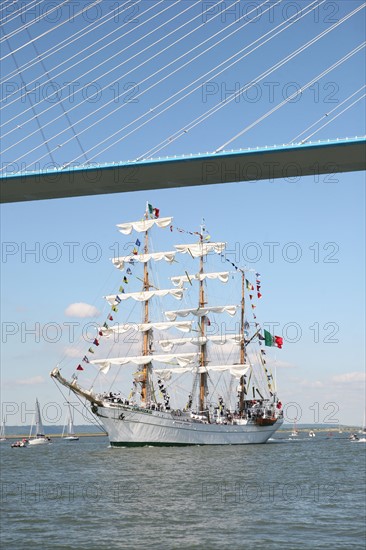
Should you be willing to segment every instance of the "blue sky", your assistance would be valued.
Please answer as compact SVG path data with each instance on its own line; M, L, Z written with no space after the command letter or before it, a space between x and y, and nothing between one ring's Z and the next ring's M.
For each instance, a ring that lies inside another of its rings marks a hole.
M31 410L36 396L44 403L62 403L62 399L47 374L70 347L66 322L84 323L94 320L65 316L65 311L71 303L85 302L103 311L103 295L117 277L109 261L116 242L124 243L114 224L141 218L147 200L161 209L161 215L173 215L177 225L195 231L203 216L214 240L227 240L230 250L240 250L240 263L255 267L262 275L263 298L257 311L261 322L275 322L287 341L281 353L277 351L279 388L283 401L301 406L301 422L314 422L314 411L318 406L320 423L332 412L340 423L361 424L365 402L364 295L365 173L351 173L332 176L305 177L296 182L277 180L125 194L2 205L1 222L2 251L1 276L2 359L1 378L1 399L8 406L8 424L18 424L23 410ZM199 78L214 67L283 22L297 5L299 10L311 2L282 2L253 22L247 24L232 37L175 74L165 67L196 45L199 53L203 41L223 29L221 37L243 24L244 3L222 3L216 9L213 2L163 2L148 13L157 18L143 26L151 2L129 3L129 11L95 30L77 43L81 50L116 29L120 40L99 53L95 45L92 57L58 77L56 66L77 52L68 47L23 72L2 81L3 122L18 116L2 129L10 134L2 140L3 162L33 167L38 158L41 168L51 161L33 114L37 113L51 150L54 162L61 164L81 156L81 149L75 139L65 143L73 134L68 119L79 136L82 148L93 161L104 162L137 158L224 99L224 95L250 81L363 3L356 1L326 3L218 77ZM235 100L157 154L164 155L212 151L282 101L289 93L305 84L365 40L363 10ZM363 55L359 53L229 146L235 148L287 143L364 85ZM61 7L56 22L42 20L28 27L33 39L54 29L35 42L39 52L46 52L91 22L85 16L56 28L69 14ZM312 139L360 136L365 133L365 111L360 102L319 132ZM201 84L196 92L125 139L122 128L196 79ZM64 102L45 112L52 104L50 100L35 104L45 95L45 67L50 78L61 89L65 82L73 82L76 90L91 82L102 92L97 100L78 103L82 93L69 98L61 91ZM23 31L9 38L13 51L30 40L24 27L52 3L40 2L35 14L22 13ZM150 61L149 56L203 22L202 9L211 9L204 26ZM40 83L32 88L34 104L19 94L8 98L9 90L19 88L21 80ZM34 58L34 47L30 44L13 54L19 66ZM137 98L148 86L139 83L161 68L159 75L148 81L155 84L163 74L169 78ZM180 31L133 59L144 48L185 23ZM15 68L13 55L4 60L3 75L11 75ZM111 11L112 2L104 1L101 13L95 12L96 21ZM95 111L100 107L114 115L99 123ZM178 18L145 39L147 33L177 14ZM128 95L104 106L123 85ZM3 25L8 34L19 27L19 17ZM1 15L11 19L10 1ZM39 324L41 335L26 333ZM295 250L301 256L298 262L292 261ZM137 59L147 63L137 69ZM255 250L260 258L251 263ZM7 41L1 50L7 56ZM115 67L124 60L125 64L120 70ZM222 11L230 5L232 13Z

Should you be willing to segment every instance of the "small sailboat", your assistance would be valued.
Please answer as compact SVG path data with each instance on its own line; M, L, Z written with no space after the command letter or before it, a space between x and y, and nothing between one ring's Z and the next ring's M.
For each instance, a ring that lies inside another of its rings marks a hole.
M297 418L294 419L294 424L292 434L291 432L291 437L298 437L299 434L296 425L297 427Z
M73 417L71 409L69 403L68 406L69 412L68 416L62 435L62 439L66 440L67 441L78 441L79 437L75 435L75 432L73 422Z
M28 444L32 446L37 445L47 444L51 442L50 438L45 435L40 412L40 408L39 403L37 398L36 400L35 407L35 411L34 422L31 427L29 439ZM34 424L36 428L36 432L35 436L32 436L33 426Z
M0 428L0 442L2 442L6 441L5 430L5 421L3 421Z

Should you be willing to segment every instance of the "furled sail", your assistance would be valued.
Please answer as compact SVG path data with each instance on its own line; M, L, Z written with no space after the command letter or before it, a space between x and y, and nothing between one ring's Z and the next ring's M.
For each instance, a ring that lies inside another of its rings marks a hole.
M214 272L210 273L199 273L191 275L184 275L172 277L171 278L172 283L176 286L182 287L184 282L189 282L192 280L196 280L201 281L205 279L219 279L222 283L227 283L229 278L229 272Z
M150 300L153 296L165 296L170 295L177 299L177 300L181 300L183 296L183 289L165 289L163 290L159 290L145 291L130 293L124 293L105 296L105 299L112 305L116 305L121 301L126 300L130 298L139 301L146 301Z
M239 334L224 334L220 335L180 338L176 338L161 340L158 342L165 351L170 351L174 345L183 345L189 343L196 345L201 345L205 344L210 341L217 344L223 345L229 341L239 345L243 341L243 336Z
M98 331L103 332L103 336L109 336L113 334L122 334L130 330L134 330L137 332L145 332L151 329L163 330L167 330L171 328L175 328L183 332L190 332L193 322L194 321L176 321L172 322L133 323L127 323L113 326L108 328L103 327L99 327Z
M244 375L250 370L250 366L245 364L235 364L231 365L215 365L195 368L194 366L182 367L177 367L170 369L154 369L154 373L165 380L170 380L172 374L181 374L186 372L197 373L216 371L217 372L223 372L227 371L231 373L235 378L239 378Z
M218 372L223 371L229 371L234 377L239 378L244 375L250 370L250 366L245 364L234 364L232 365L211 365L197 368L199 373L206 372L214 371Z
M171 223L173 219L172 217L164 217L166 218L149 219L145 219L138 221L130 222L117 225L118 230L125 235L131 234L132 230L139 232L144 232L148 230L155 225L160 228L164 228L168 227Z
M206 255L211 252L214 252L218 254L223 252L227 244L223 242L208 242L206 243L200 243L188 244L174 245L177 251L184 254L187 253L191 254L194 258Z
M164 260L170 263L173 262L177 253L176 251L168 251L164 252L160 252L143 254L131 255L123 257L117 257L112 259L112 262L118 270L123 270L126 264L130 264L136 262L134 261L145 263L151 260L158 261Z
M177 317L185 317L191 314L195 315L199 317L207 315L209 312L216 313L221 313L225 312L231 316L234 316L236 312L238 306L234 305L229 305L225 306L213 306L202 308L193 308L181 310L173 311L166 311L165 314L166 318L171 321L175 321Z
M195 369L191 366L189 367L177 367L173 369L175 370L167 369L154 369L154 373L165 381L169 381L170 380L173 373L176 374L180 374L188 372L192 373Z
M173 364L177 364L182 367L187 365L196 359L198 355L197 353L183 353L179 354L148 355L143 356L107 358L92 360L89 364L100 365L101 369L100 370L105 374L108 372L111 365L122 366L131 363L140 366L146 365L152 362L152 361Z

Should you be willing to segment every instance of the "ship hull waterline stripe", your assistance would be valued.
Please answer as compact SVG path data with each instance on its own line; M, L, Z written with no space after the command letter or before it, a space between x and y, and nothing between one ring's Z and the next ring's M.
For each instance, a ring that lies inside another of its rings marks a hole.
M153 442L110 442L110 447L189 447L210 446L214 447L223 446L236 446L259 445L263 445L268 443L268 439L267 441L255 443L221 443L217 444L211 443L185 443Z

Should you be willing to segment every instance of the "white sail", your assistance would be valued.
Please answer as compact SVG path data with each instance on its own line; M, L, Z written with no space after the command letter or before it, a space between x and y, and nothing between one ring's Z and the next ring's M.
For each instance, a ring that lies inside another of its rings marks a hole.
M36 399L35 410L35 421L36 431L36 435L44 435L44 428L42 422L40 411L40 407L39 404L38 399Z
M117 305L121 301L126 300L130 298L137 301L147 301L156 296L163 297L169 295L173 296L176 300L181 300L183 296L183 289L165 289L163 290L159 290L145 291L130 293L124 293L105 296L105 298L109 303L111 305Z
M154 373L165 381L169 381L171 378L173 373L176 374L181 374L189 372L192 373L195 369L191 367L177 367L173 369L175 370L167 369L154 369Z
M66 422L62 434L62 438L66 441L78 441L79 437L75 435L75 431L73 423L73 416L71 408L69 402L68 404L68 414Z
M220 372L219 371L225 372L223 371L228 371L237 378L239 378L247 373L251 366L244 364L234 364L232 365L210 365L203 367L198 367L198 373L214 371Z
M165 351L169 351L176 345L183 345L189 343L196 345L202 345L208 342L212 342L216 344L223 345L228 341L232 342L239 345L243 340L243 336L239 334L231 334L227 335L223 334L223 335L204 336L194 337L180 338L176 338L160 340L159 339L159 343Z
M125 235L131 234L132 230L139 232L145 232L155 225L160 228L164 228L168 227L171 223L173 219L172 217L164 217L166 218L149 219L145 219L138 221L130 222L121 224L117 224L118 230Z
M177 317L185 317L191 314L199 317L207 315L209 312L216 313L221 313L225 312L231 316L234 316L237 310L238 306L234 305L227 305L225 306L213 306L202 308L191 308L182 310L172 311L166 311L165 314L166 318L171 321L175 321Z
M152 329L163 330L168 330L171 328L175 328L182 332L189 332L192 327L193 321L176 321L174 322L162 322L140 323L128 323L121 325L116 325L107 329L108 328L103 327L99 327L98 332L103 332L103 336L109 337L114 334L122 334L131 330L135 330L137 332L146 332Z
M73 422L73 417L71 409L69 404L69 411L68 428L68 435L70 436L74 436L75 434L75 432Z
M234 364L230 365L216 365L201 367L177 367L170 369L154 369L154 373L160 377L165 380L170 380L172 374L180 374L188 372L195 373L212 372L214 371L219 372L223 372L227 371L231 373L235 378L239 378L244 375L250 370L250 366L245 364Z
M187 365L196 359L198 355L197 353L183 353L181 354L175 354L153 355L129 357L106 358L102 359L98 359L90 361L91 364L100 365L101 367L101 372L105 374L108 372L111 365L123 366L131 363L140 366L147 365L153 361L165 363L177 364L182 367Z
M195 258L209 254L210 252L214 252L218 254L223 252L227 244L223 242L208 242L206 243L201 243L187 244L175 245L176 250L183 254L188 253Z
M229 279L229 272L213 272L211 273L204 273L200 274L200 273L189 275L183 275L179 276L171 277L171 281L175 286L182 287L184 282L189 282L195 280L201 281L205 279L217 279L224 283L227 283Z
M0 441L6 441L5 426L5 420L3 420L3 421L0 428Z
M176 251L168 251L166 252L160 252L134 255L134 254L122 257L117 257L112 259L112 263L114 264L117 269L123 270L126 264L130 264L135 262L145 263L151 260L158 261L164 260L167 262L172 263L174 260L177 253Z

